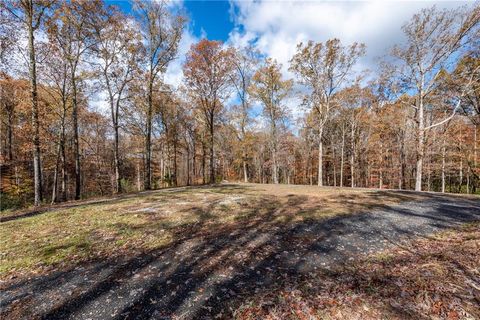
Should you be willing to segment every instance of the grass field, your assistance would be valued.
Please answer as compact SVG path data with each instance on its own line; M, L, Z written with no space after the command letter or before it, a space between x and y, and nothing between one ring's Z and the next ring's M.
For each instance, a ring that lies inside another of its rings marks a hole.
M28 272L60 264L73 264L86 260L104 256L121 255L164 247L181 237L192 227L209 229L221 226L234 225L251 218L259 219L268 217L269 223L275 224L290 223L312 219L316 220L337 215L342 215L361 212L404 201L422 199L421 195L383 191L338 189L301 186L240 184L219 186L211 188L201 187L171 189L147 193L106 201L95 201L68 208L59 207L53 210L37 214L26 213L30 217L14 219L3 223L0 238L0 249L1 255L0 277L5 277L14 272ZM19 216L26 212L10 213Z

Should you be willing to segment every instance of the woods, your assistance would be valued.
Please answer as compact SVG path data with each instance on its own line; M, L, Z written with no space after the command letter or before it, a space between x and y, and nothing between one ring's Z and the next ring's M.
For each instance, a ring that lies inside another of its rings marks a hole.
M322 42L311 41L299 43L289 65L282 65L250 46L234 47L228 43L206 39L192 45L186 56L179 56L179 45L187 20L181 11L169 6L168 1L136 2L130 15L102 1L21 0L0 2L0 26L1 202L2 209L165 187L231 181L349 187L385 188L478 194L480 185L480 7L476 4L455 9L424 8L403 25L404 39L378 59L377 70L365 70L360 61L369 48L361 43L348 43L335 38ZM182 61L183 81L177 86L167 83L163 76L171 62L178 59Z

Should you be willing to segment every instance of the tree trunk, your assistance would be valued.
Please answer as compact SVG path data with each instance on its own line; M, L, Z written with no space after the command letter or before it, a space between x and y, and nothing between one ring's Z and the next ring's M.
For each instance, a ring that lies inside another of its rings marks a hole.
M116 193L120 193L122 192L121 181L120 169L119 158L119 132L118 119L115 119L114 124L114 164L116 187ZM117 112L118 114L118 110L117 108Z
M400 183L399 189L404 189L406 185L405 180L406 164L405 157L406 159L405 152L405 142L404 133L402 133L402 136L400 144L400 174L399 185Z
M469 194L470 194L470 168L467 169L466 182L466 193Z
M60 157L61 149L60 142L57 149L55 168L54 169L54 175L52 189L52 193L51 204L53 204L57 201L58 185L58 176Z
M432 173L431 166L432 160L431 162L431 157L426 157L427 165L427 191L431 191L431 180Z
M418 122L418 131L417 152L416 170L415 191L422 191L422 175L424 155L425 135L424 111L423 100L423 90L420 90L419 99L418 111L417 109L418 116L417 120Z
M151 143L152 127L153 105L153 78L152 74L150 74L148 87L147 106L146 130L145 153L146 158L145 167L145 177L144 186L145 190L151 190L152 175L151 172Z
M463 161L464 160L460 159L459 177L459 187L458 192L460 193L462 192L463 176Z
M75 74L76 65L72 69L71 79L72 91L72 117L73 123L74 145L75 172L75 200L80 199L81 195L81 176L80 157L79 142L78 119L78 113L77 92Z
M345 129L343 124L342 129L342 136L341 151L341 155L340 174L340 187L343 187L343 180L344 162L344 158L345 140Z
M187 178L186 185L189 186L191 185L190 165L190 147L188 141L186 141L186 154L187 174Z
M445 167L446 149L445 134L444 132L444 137L442 143L442 155L441 174L441 192L444 193L445 193Z
M333 173L334 188L335 187L337 186L337 176L336 169L335 152L335 148L332 140L332 155Z
M52 204L58 201L64 202L67 198L66 192L67 174L66 164L65 145L65 122L67 114L67 106L65 96L62 99L62 113L58 146L57 159L54 175L54 178L52 194ZM61 172L62 180L60 192L60 197L58 197L59 163L61 166Z
M274 184L278 184L279 183L278 174L277 152L277 147L276 136L276 132L272 138L274 141L273 140L272 157L272 179Z
M202 184L206 184L206 149L204 140L202 140Z
M474 128L474 160L473 158L474 170L473 169L474 173L477 168L477 125L475 125ZM476 191L476 184L478 183L478 179L472 179L472 193Z
M210 184L214 184L215 182L215 176L214 157L214 115L212 111L210 114L210 147Z
M477 125L475 125L474 128L474 162L474 167L476 170L477 166Z
M192 136L192 184L196 184L196 173L197 175L196 168L196 142L194 138Z
M379 184L378 188L381 189L383 188L383 168L382 170L384 163L383 148L383 144L384 143L380 142L379 159L380 157L379 174ZM379 140L382 141L381 139ZM379 137L381 138L383 137Z
M319 135L318 148L318 186L323 186L323 140L322 142L323 134L323 129L320 129Z
M352 147L350 159L350 163L351 179L351 187L354 188L355 186L354 166L355 158L355 130L352 122L351 137L351 143Z
M246 158L247 156L245 152L244 151L243 160L243 168L244 182L247 183L248 183L247 165Z
M276 153L275 151L272 155L273 165L272 175L272 179L274 184L278 184L279 182L278 175L277 158Z
M13 108L9 108L8 115L8 129L7 127L8 133L7 132L8 135L8 160L11 161L13 160L13 115L14 115Z
M137 161L136 169L137 173L137 191L141 191L141 183L140 166L139 161Z
M34 43L33 14L34 9L32 1L29 1L27 10L28 22L29 63L29 71L31 91L30 93L31 97L33 135L33 155L34 177L34 205L39 206L42 200L41 164L40 143L40 135L39 130L40 130L38 110L38 102L37 81L36 66L35 47Z
M173 182L174 186L176 186L178 185L177 176L177 142L176 137L173 142L174 161L174 165Z

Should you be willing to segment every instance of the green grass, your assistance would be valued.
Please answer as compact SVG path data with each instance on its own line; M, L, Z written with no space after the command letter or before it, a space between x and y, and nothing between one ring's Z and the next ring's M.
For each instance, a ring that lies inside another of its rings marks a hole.
M182 228L198 224L222 224L245 218L252 210L233 208L239 205L235 202L225 202L219 201L217 205L209 206L209 202L221 200L222 196L203 191L178 191L174 194L162 192L95 205L84 205L73 208L47 212L2 223L0 237L0 277L13 271L28 271L38 267L55 265L62 263L67 264L90 259L121 254L132 254L136 252L161 248L167 245L182 234Z

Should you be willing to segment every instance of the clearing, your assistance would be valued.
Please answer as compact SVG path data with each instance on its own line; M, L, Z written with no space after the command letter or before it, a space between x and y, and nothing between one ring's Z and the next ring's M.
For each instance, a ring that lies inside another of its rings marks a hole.
M326 318L376 318L386 316L399 319L432 317L471 318L479 317L480 289L480 198L427 193L285 185L224 184L215 186L174 188L106 199L64 204L41 211L10 212L0 218L0 317L11 319L144 319L239 318L246 319L315 317Z

